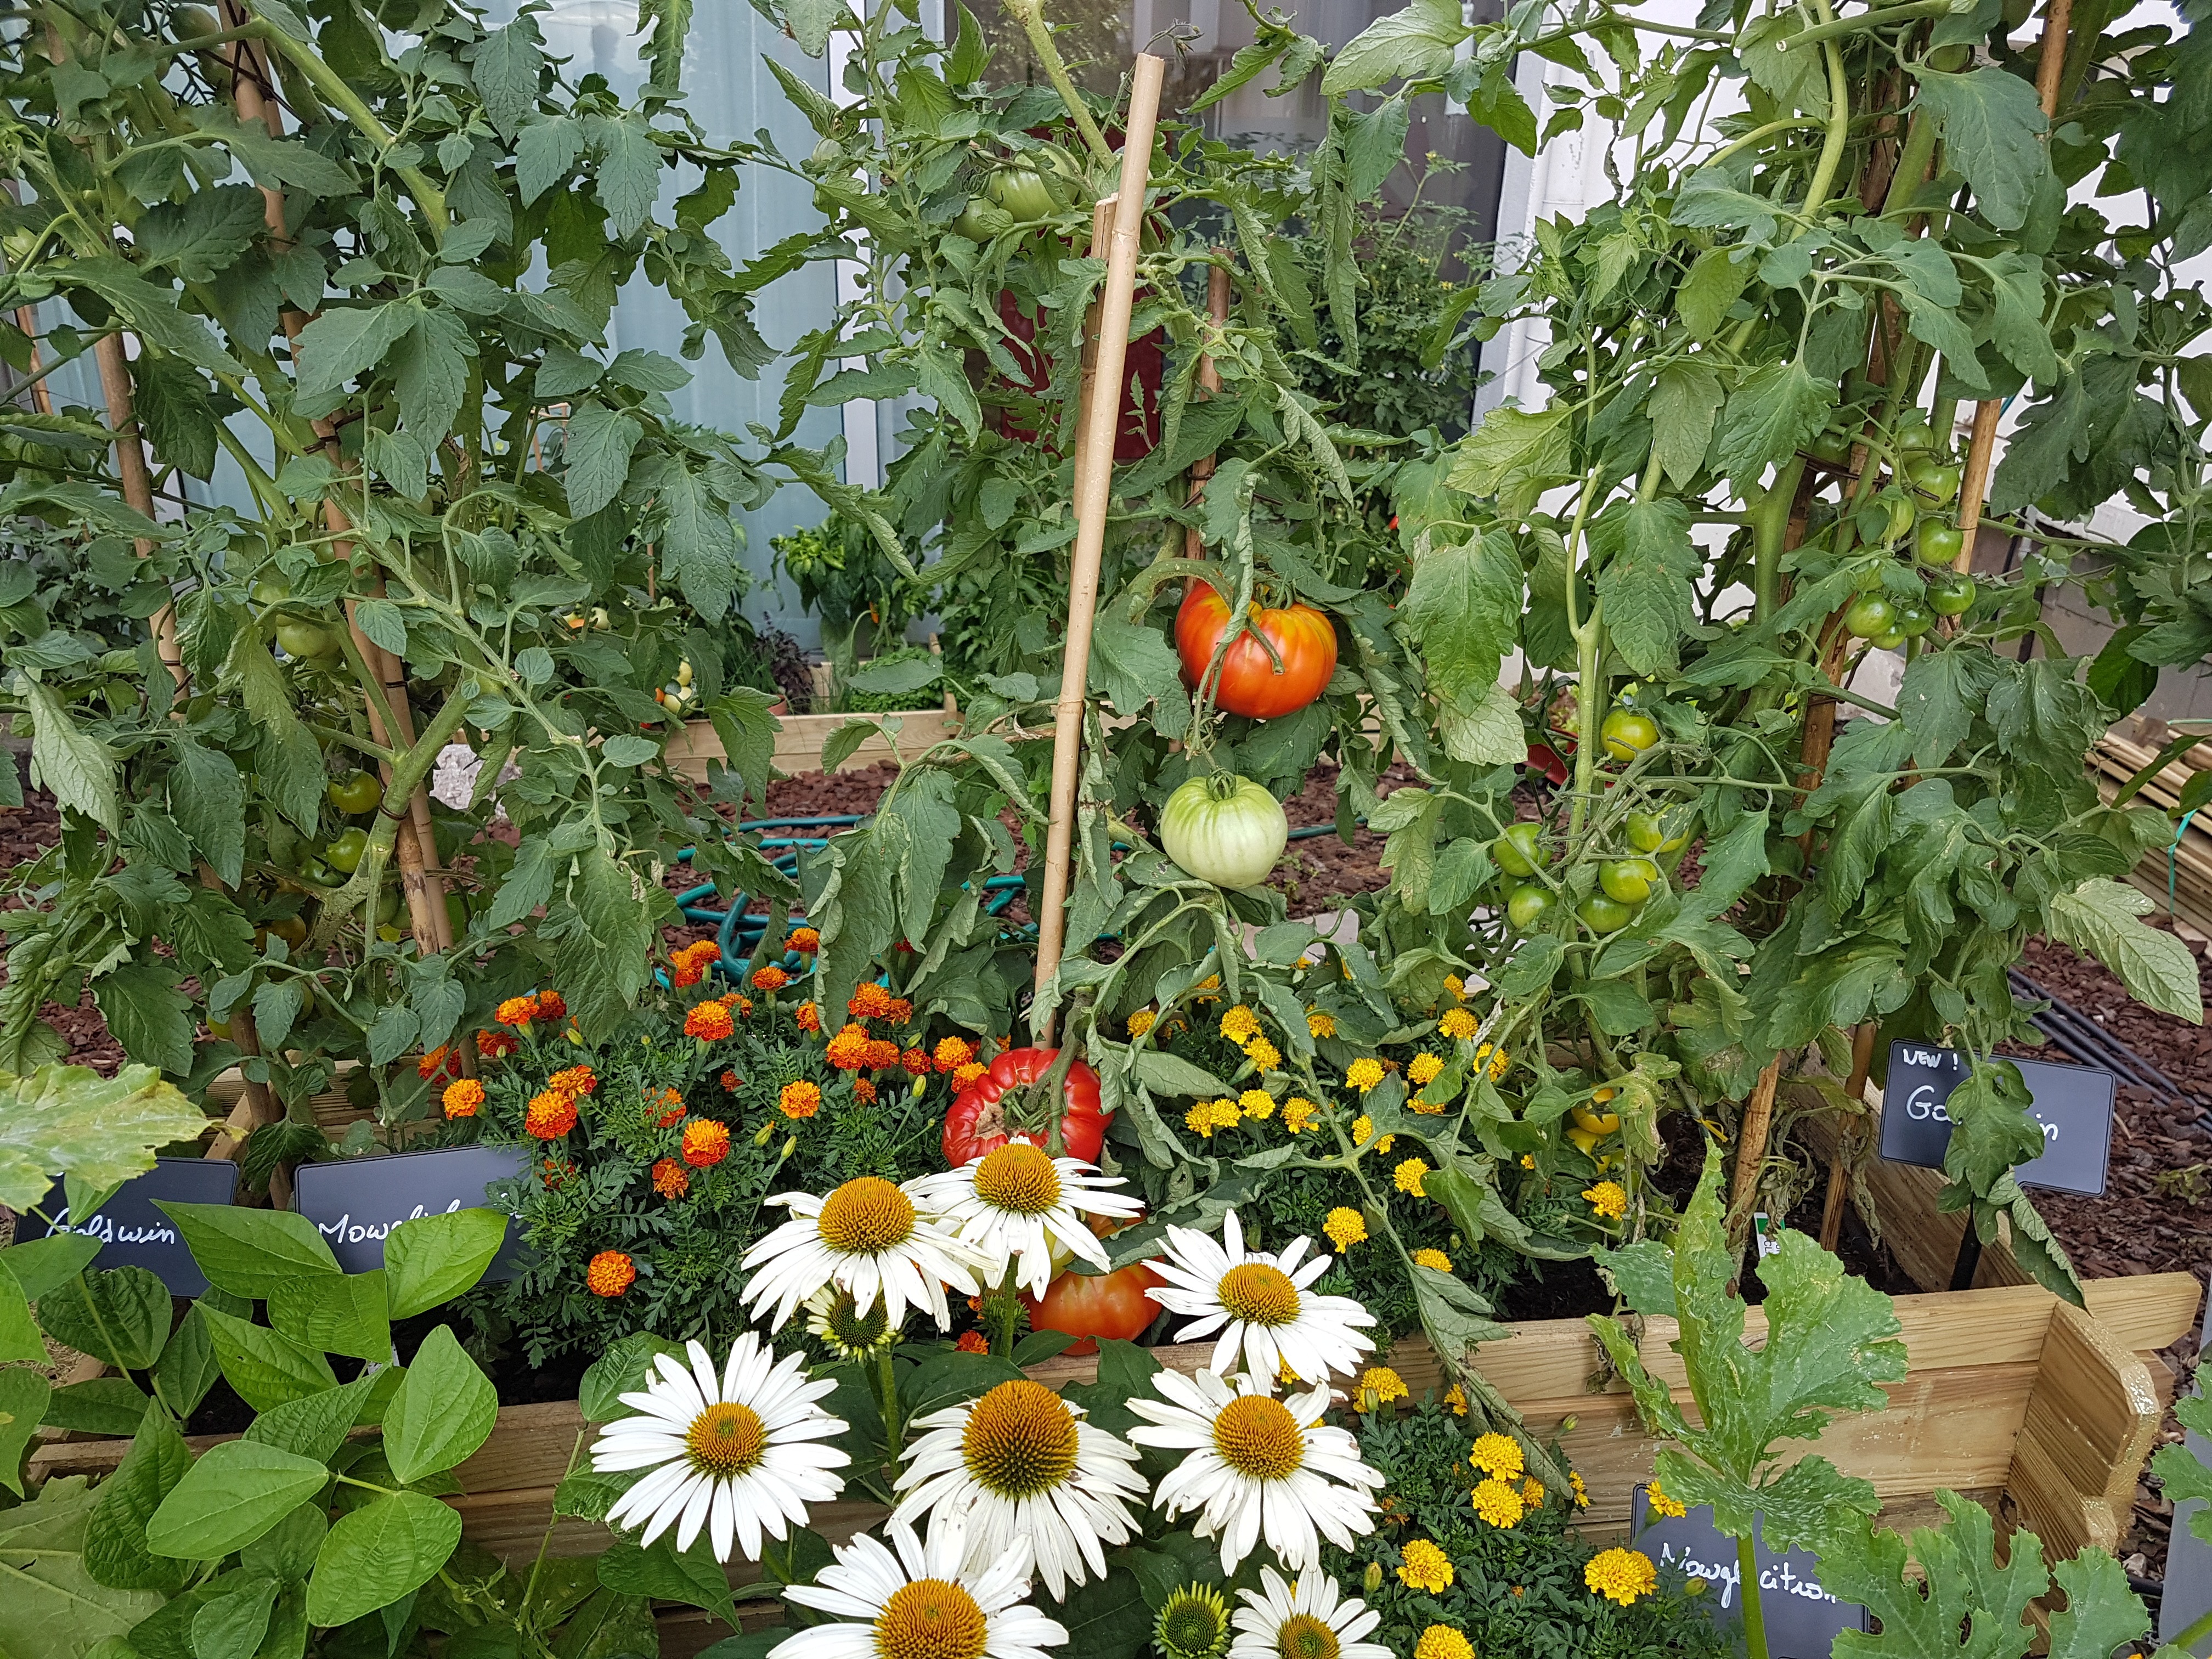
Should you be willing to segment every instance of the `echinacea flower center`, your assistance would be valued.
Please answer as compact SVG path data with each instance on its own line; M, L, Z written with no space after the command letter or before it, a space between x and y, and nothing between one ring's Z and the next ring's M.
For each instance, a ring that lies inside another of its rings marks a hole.
M963 1453L968 1470L981 1485L998 1496L1019 1499L1048 1491L1066 1479L1076 1465L1079 1441L1075 1416L1051 1389L1032 1381L1017 1380L997 1385L975 1402L963 1436Z
M761 1418L751 1407L738 1402L722 1402L710 1406L695 1419L685 1437L686 1451L696 1469L717 1478L732 1478L747 1473L760 1463L766 1449L767 1433Z
M1213 1432L1215 1448L1226 1464L1235 1472L1262 1481L1285 1479L1303 1465L1305 1449L1304 1435L1294 1416L1280 1401L1263 1395L1243 1395L1230 1402L1216 1418Z
M1155 1628L1155 1645L1171 1659L1213 1659L1226 1648L1229 1626L1226 1605L1218 1595L1201 1586L1193 1585L1173 1591L1159 1613Z
M888 1329L887 1304L879 1297L873 1301L866 1313L861 1314L851 1292L841 1290L823 1321L832 1341L848 1352L871 1350L882 1341Z
M847 1255L874 1255L904 1242L912 1234L917 1216L912 1201L896 1184L878 1176L862 1176L842 1184L825 1199L817 1223L819 1237L832 1250Z
M985 1614L968 1591L954 1583L926 1577L903 1584L890 1595L874 1625L874 1645L878 1659L981 1659L986 1647L988 1627Z
M1051 1158L1043 1150L1030 1143L1017 1141L995 1148L981 1160L974 1176L974 1189L979 1198L995 1208L1024 1215L1047 1214L1059 1204L1062 1184Z
M1310 1614L1295 1614L1284 1621L1278 1632L1277 1648L1280 1659L1338 1659L1340 1645L1335 1632L1323 1621Z
M1231 1268L1220 1279L1218 1292L1223 1308L1236 1320L1271 1327L1287 1324L1297 1319L1300 1304L1299 1292L1291 1278L1276 1267L1266 1263L1247 1262Z

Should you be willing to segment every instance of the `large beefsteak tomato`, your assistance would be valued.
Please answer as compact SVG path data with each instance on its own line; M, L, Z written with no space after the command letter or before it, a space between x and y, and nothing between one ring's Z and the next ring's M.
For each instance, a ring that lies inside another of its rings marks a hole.
M1097 1352L1097 1338L1130 1340L1143 1334L1157 1316L1160 1306L1146 1294L1147 1288L1165 1282L1146 1263L1138 1263L1114 1273L1091 1275L1066 1270L1053 1279L1042 1298L1023 1297L1034 1329L1060 1331L1082 1339L1063 1352L1076 1357Z
M1023 1048L1000 1054L982 1077L962 1090L945 1115L941 1147L948 1166L957 1170L1005 1145L1013 1134L1027 1134L1041 1146L1047 1144L1048 1124L1019 1121L1031 1086L1045 1077L1059 1054L1057 1048ZM1094 1163L1098 1159L1111 1114L1102 1111L1099 1078L1092 1069L1079 1061L1071 1066L1062 1085L1066 1111L1060 1125L1064 1155Z
M1297 604L1279 610L1255 605L1250 621L1273 646L1282 664L1279 671L1266 646L1249 632L1240 634L1225 652L1213 702L1223 711L1254 718L1279 718L1305 708L1322 696L1337 665L1338 644L1332 623L1325 613L1310 605ZM1231 616L1228 603L1208 582L1191 580L1176 617L1175 634L1184 682L1194 688L1200 684Z

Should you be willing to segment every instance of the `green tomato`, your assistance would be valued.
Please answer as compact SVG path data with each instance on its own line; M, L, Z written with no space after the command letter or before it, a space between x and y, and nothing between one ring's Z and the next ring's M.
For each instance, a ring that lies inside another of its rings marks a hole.
M1637 858L1607 861L1600 866L1599 883L1607 897L1632 907L1643 905L1662 879L1656 866L1646 858Z
M276 630L276 641L289 657L303 659L321 659L336 656L339 650L337 641L329 630L316 623L302 622L286 622L279 624Z
M1845 612L1844 625L1848 633L1856 637L1870 639L1889 631L1894 624L1894 607L1886 599L1876 594L1866 594L1854 601Z
M1897 650L1902 646L1907 636L1900 631L1893 628L1872 637L1871 642L1876 648L1889 651Z
M952 230L972 241L984 242L1012 228L1015 223L1014 217L986 197L977 196L971 198L952 225Z
M1528 882L1515 886L1507 896L1507 914L1510 922L1516 929L1524 933L1533 930L1555 907L1557 901L1553 891L1540 883Z
M326 887L337 884L337 878L331 866L320 855L305 859L297 873L303 883L313 887Z
M255 603L266 606L283 603L293 597L293 590L289 583L280 574L269 574L257 580L251 589L251 597Z
M1050 216L1059 206L1042 177L1035 170L1023 167L1001 168L992 174L985 185L991 200L1018 222L1031 222Z
M1908 603L1898 608L1894 626L1895 631L1907 638L1916 638L1926 634L1935 624L1936 614L1922 605Z
M1887 560L1869 562L1858 569L1854 577L1854 589L1863 593L1880 592L1883 583L1883 570Z
M1915 492L1940 506L1946 505L1957 496L1962 471L1957 465L1945 463L1930 454L1912 456L1906 460L1904 470L1906 480Z
M1893 443L1896 450L1902 453L1925 453L1936 447L1935 434L1922 414L1916 410L1898 424L1893 434Z
M325 849L325 858L331 867L350 875L357 869L365 854L368 838L366 831L356 826L346 830Z
M1852 434L1847 429L1830 426L1816 435L1808 447L1808 453L1815 459L1832 466L1846 466L1854 441Z
M1977 595L1976 584L1971 577L1955 571L1944 571L1929 584L1927 598L1927 606L1937 615L1949 617L1961 615L1972 606Z
M1682 847L1687 840L1686 831L1670 835L1664 820L1657 814L1639 811L1630 813L1626 823L1626 834L1631 846L1640 853L1672 852Z
M380 890L376 911L377 920L381 925L393 923L398 919L402 904L401 894L396 887L386 886Z
M1965 534L1959 526L1942 519L1930 517L1921 520L1915 538L1915 553L1921 563L1929 567L1951 567L1965 547Z
M1159 830L1162 848L1177 865L1197 878L1225 888L1249 889L1266 880L1287 843L1289 825L1281 804L1258 782L1225 773L1189 779L1171 794L1162 810Z
M1493 861L1510 876L1528 878L1550 863L1550 852L1542 845L1540 826L1532 823L1517 823L1509 826L1490 846Z
M1626 925L1632 919L1630 907L1601 893L1592 893L1577 907L1577 915L1592 932L1601 934L1612 933Z
M272 919L265 924L265 932L284 940L290 948L296 949L306 942L309 930L306 919L295 915Z
M1917 509L1911 498L1903 495L1893 495L1887 498L1888 518L1884 532L1884 544L1895 544L1911 532L1917 517Z
M357 816L374 811L383 799L381 783L373 775L358 769L330 781L325 790L326 799L333 808L343 814Z
M1607 714L1601 725L1601 735L1607 753L1613 759L1626 762L1657 744L1661 732L1656 723L1649 714L1626 708L1616 708Z

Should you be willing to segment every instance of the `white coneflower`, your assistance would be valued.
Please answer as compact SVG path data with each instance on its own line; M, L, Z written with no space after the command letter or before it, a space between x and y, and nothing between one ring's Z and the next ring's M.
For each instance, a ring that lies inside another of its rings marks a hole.
M1218 1334L1211 1368L1226 1373L1242 1349L1244 1368L1272 1380L1285 1370L1303 1379L1317 1382L1333 1372L1354 1373L1374 1343L1358 1327L1374 1325L1373 1316L1352 1298L1315 1294L1308 1287L1329 1269L1327 1254L1303 1261L1312 1241L1301 1236L1278 1255L1246 1250L1239 1219L1232 1208L1224 1217L1223 1242L1193 1230L1169 1227L1164 1256L1152 1266L1166 1283L1146 1292L1170 1312L1195 1316L1175 1334L1179 1341Z
M1385 1477L1363 1462L1351 1433L1320 1424L1331 1396L1326 1382L1307 1394L1279 1400L1271 1392L1272 1380L1245 1373L1229 1380L1206 1370L1191 1377L1164 1370L1153 1378L1160 1400L1133 1396L1127 1403L1149 1424L1129 1432L1135 1443L1188 1452L1180 1465L1162 1480L1153 1500L1170 1521L1184 1511L1197 1511L1196 1534L1219 1538L1223 1570L1231 1574L1262 1536L1285 1565L1296 1571L1318 1563L1320 1537L1348 1550L1357 1536L1371 1530L1375 1504L1369 1489L1382 1486Z
M688 1548L705 1527L717 1559L726 1562L736 1542L748 1559L759 1559L763 1534L780 1540L787 1537L787 1522L804 1527L809 1503L829 1503L842 1490L842 1477L834 1473L851 1461L845 1450L819 1443L843 1432L848 1425L814 1403L836 1388L834 1381L809 1381L802 1355L788 1355L781 1362L751 1332L738 1337L719 1377L708 1351L696 1340L688 1344L689 1366L660 1354L642 1391L619 1396L640 1413L607 1425L592 1448L592 1467L599 1474L653 1470L617 1499L606 1516L610 1526L641 1526L644 1545L674 1526L678 1549Z
M773 1303L772 1328L781 1328L801 1303L832 1284L851 1293L858 1313L866 1314L881 1300L892 1323L902 1323L909 1309L928 1309L942 1330L952 1322L945 1291L948 1282L967 1294L976 1294L973 1252L921 1216L908 1191L881 1177L863 1176L845 1182L825 1196L800 1193L779 1194L766 1201L787 1206L794 1217L755 1243L740 1263L752 1276L743 1296L757 1314Z
M1378 1626L1381 1615L1356 1597L1344 1598L1336 1583L1315 1565L1301 1570L1294 1585L1289 1584L1272 1568L1262 1569L1261 1589L1244 1589L1233 1621L1237 1634L1228 1659L1392 1659L1387 1646L1360 1640Z
M975 1401L920 1418L913 1426L926 1431L908 1449L896 1516L910 1523L932 1512L932 1530L955 1520L966 1525L969 1566L987 1565L1023 1539L1031 1547L1037 1571L1054 1601L1062 1599L1066 1587L1105 1576L1104 1548L1124 1543L1137 1531L1127 1503L1146 1497L1146 1483L1134 1470L1139 1454L1125 1441L1087 1422L1049 1389L1034 1381L1013 1380L999 1384Z
M851 1292L835 1285L825 1285L805 1301L807 1330L838 1358L846 1361L868 1361L899 1340L902 1327L893 1323L881 1301L864 1313L860 1310Z
M1002 1283L1009 1263L1018 1267L1017 1287L1042 1297L1056 1271L1055 1246L1103 1269L1109 1265L1104 1248L1083 1219L1088 1214L1123 1219L1142 1212L1140 1199L1121 1190L1121 1178L1104 1176L1091 1164L1069 1156L1054 1159L1027 1138L1016 1138L957 1170L921 1177L913 1185L936 1222L977 1251L987 1281Z
M1026 1604L1030 1553L1021 1540L980 1574L963 1568L965 1531L957 1522L932 1526L927 1547L904 1522L893 1519L885 1529L894 1550L865 1534L834 1551L835 1564L821 1570L814 1584L787 1587L787 1600L831 1614L837 1620L799 1631L774 1648L769 1659L1044 1659L1045 1651L1069 1640L1066 1628Z

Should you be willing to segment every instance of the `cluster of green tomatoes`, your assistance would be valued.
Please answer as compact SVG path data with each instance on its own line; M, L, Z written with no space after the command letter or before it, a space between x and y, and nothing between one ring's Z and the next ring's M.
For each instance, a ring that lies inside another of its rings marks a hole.
M1926 584L1920 600L1901 599L1884 592L1883 563L1871 562L1860 573L1860 595L1846 610L1843 623L1850 635L1888 651L1929 632L1940 617L1961 616L1973 605L1978 588L1972 578L1953 568L1965 544L1965 536L1950 511L1960 488L1961 467L1939 447L1936 435L1924 420L1900 423L1893 437L1898 453L1897 481L1903 488L1888 489L1876 505L1887 507L1887 521L1880 540L1886 548L1910 550ZM1836 465L1848 456L1850 434L1832 428L1811 449L1816 457Z

